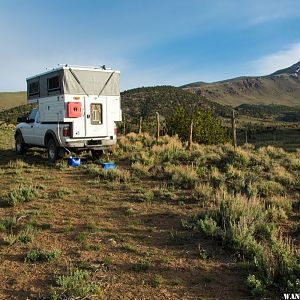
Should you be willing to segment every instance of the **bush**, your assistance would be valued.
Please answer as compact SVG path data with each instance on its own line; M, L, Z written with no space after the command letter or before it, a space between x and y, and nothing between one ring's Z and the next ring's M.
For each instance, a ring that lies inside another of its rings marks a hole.
M247 285L250 290L252 295L255 296L263 296L265 292L265 287L261 280L258 279L254 276L256 275L249 275L247 278Z
M25 258L25 262L32 262L30 263L37 262L49 262L55 260L59 257L60 252L55 250L56 251L49 251L37 249L33 249L26 253Z
M193 121L193 141L200 143L211 144L226 143L230 141L229 135L226 129L222 126L220 121L214 117L210 111L205 111L201 109L197 109L192 115ZM179 138L183 140L187 140L190 126L191 118L188 111L184 107L178 106L172 115L166 119L166 123L167 129L169 134L173 135L178 134Z
M178 166L172 165L165 168L165 172L167 175L167 177L171 179L172 183L177 187L185 189L190 189L195 187L198 179L198 176L196 171L193 167L185 166Z
M155 275L152 279L151 282L151 286L153 287L157 287L163 283L163 277L159 275Z
M142 261L138 263L133 266L133 270L138 272L143 271L144 271L148 270L150 265L148 261Z
M219 229L220 229L217 224L216 221L211 218L212 217L205 216L205 219L202 219L198 221L198 229L199 229L204 233L209 236L213 237L217 237L220 234Z
M20 203L32 201L36 199L39 195L39 192L37 188L29 186L29 187L22 186L17 189L15 189L7 193L2 196L0 202L5 206L15 206L19 204Z
M85 270L76 269L67 275L63 275L58 277L56 281L57 286L51 288L50 299L54 300L65 299L91 299L97 297L101 295L101 290L96 283L91 283L91 277L89 272Z

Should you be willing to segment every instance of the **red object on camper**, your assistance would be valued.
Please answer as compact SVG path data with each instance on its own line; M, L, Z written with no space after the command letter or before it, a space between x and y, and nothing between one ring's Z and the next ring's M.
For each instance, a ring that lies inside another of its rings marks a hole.
M80 117L82 116L81 105L82 107L81 102L68 102L67 109L67 117L71 118L75 118Z

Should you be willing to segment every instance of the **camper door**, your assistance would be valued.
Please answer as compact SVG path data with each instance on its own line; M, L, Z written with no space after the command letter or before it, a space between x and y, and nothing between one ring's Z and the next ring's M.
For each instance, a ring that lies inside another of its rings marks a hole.
M84 98L85 132L86 137L106 137L108 134L107 121L107 100L105 96L101 96L97 98L89 97Z

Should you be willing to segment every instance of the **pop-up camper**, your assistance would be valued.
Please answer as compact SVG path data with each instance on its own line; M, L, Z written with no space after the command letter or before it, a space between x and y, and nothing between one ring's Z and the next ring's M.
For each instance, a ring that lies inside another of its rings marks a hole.
M84 67L70 66L66 65L29 78L27 78L27 95L28 103L38 103L38 109L33 110L27 119L22 119L20 124L18 124L16 134L16 152L21 153L31 146L39 146L48 148L48 156L50 160L55 160L60 157L63 149L91 149L94 154L99 154L103 150L116 144L116 122L121 120L120 93L119 82L120 72L103 68ZM49 141L51 146L49 151Z

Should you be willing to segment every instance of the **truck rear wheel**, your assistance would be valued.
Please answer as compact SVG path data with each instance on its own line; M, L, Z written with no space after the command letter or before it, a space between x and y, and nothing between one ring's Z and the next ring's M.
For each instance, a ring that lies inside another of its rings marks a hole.
M21 134L22 133L18 133L16 136L15 143L15 150L17 155L21 155L26 153L27 149L26 145Z
M48 160L49 162L53 163L59 158L58 153L59 149L56 145L55 141L52 139L51 138L48 142L47 146Z

